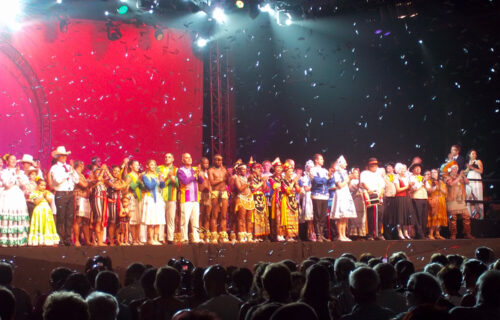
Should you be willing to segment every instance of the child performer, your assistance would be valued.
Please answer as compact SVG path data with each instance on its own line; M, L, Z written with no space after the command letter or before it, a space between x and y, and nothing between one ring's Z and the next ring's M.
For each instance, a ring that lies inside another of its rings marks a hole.
M119 218L118 217L119 223L119 232L117 237L119 245L130 245L129 240L129 223L131 215L130 206L130 198L128 197L133 197L132 193L127 195L128 196L123 197L122 202L122 206L120 207Z
M28 238L28 245L33 246L57 246L60 240L59 236L57 232L50 204L54 201L54 196L46 188L46 183L42 178L36 177L37 186L36 190L31 193L30 199L35 205L32 216L30 231Z

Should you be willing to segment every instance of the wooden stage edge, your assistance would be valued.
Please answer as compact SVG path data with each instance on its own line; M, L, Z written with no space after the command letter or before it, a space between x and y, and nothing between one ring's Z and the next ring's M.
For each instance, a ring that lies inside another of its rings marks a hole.
M461 239L453 240L364 241L342 242L338 241L318 243L307 242L285 243L273 243L269 242L246 244L224 244L220 245L202 244L150 246L88 247L32 247L0 248L0 259L10 261L14 266L14 285L23 288L33 295L38 291L45 292L48 288L48 281L51 270L58 266L65 266L82 272L87 258L97 255L111 256L113 267L123 281L125 268L132 262L140 262L158 267L164 265L172 258L184 257L193 262L195 266L205 266L213 264L229 265L252 268L255 263L261 261L277 262L286 259L291 259L299 263L310 256L324 257L328 256L336 258L342 254L348 252L358 256L367 251L375 256L387 256L396 251L405 251L415 265L417 270L423 268L429 261L432 254L436 252L447 254L460 254L468 257L472 257L476 248L480 246L487 246L500 253L500 238L483 238L470 240Z

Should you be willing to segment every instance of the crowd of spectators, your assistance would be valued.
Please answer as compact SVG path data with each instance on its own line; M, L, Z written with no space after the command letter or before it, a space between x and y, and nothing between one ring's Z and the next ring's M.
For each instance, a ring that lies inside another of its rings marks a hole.
M99 256L89 259L81 273L61 266L53 269L50 276L50 291L33 299L23 289L13 286L13 266L6 262L0 262L0 319L5 320L60 320L64 319L83 320L161 320L165 319L186 320L262 320L266 319L375 320L393 319L414 320L479 320L500 319L500 259L495 260L494 253L489 247L478 247L473 257L435 253L423 270L417 270L404 252L395 252L386 259L366 253L358 257L346 252L337 258L325 258L311 257L299 263L288 259L277 263L261 262L256 264L252 270L243 267L212 265L205 268L194 265L186 259L172 259L164 266L157 267L136 263L129 265L122 283L114 271L110 257Z

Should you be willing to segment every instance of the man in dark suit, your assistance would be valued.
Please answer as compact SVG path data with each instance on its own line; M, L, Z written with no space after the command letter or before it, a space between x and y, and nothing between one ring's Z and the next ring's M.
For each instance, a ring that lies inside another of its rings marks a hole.
M450 151L452 156L452 160L456 161L458 165L459 169L459 171L462 171L466 169L466 165L465 158L460 155L461 148L460 145L455 144L454 146L453 144Z

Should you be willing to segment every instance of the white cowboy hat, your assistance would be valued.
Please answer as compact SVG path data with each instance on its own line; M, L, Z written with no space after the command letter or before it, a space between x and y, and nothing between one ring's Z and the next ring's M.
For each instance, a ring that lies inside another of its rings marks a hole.
M26 162L27 163L31 163L29 164L35 165L35 163L32 155L27 154L23 154L22 159L21 159L16 162L22 163Z
M27 171L28 173L33 172L37 172L38 174L38 169L33 166L30 166L28 170Z
M59 155L67 155L71 154L71 151L66 151L65 147L63 146L59 146L55 149L57 150L52 151L51 155L55 158L56 157Z

